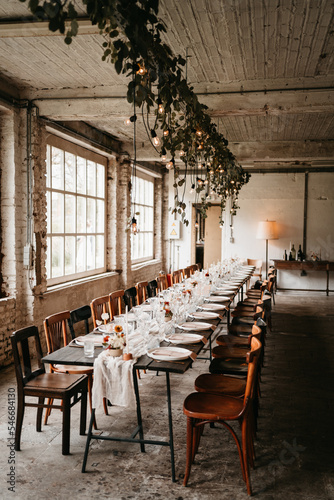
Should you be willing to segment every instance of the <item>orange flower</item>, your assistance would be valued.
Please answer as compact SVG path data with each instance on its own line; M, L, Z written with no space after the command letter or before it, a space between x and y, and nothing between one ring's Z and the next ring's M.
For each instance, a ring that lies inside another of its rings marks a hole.
M121 333L123 331L123 327L120 325L115 325L114 330L116 333Z
M108 342L109 338L109 336L110 335L106 336L103 338L103 342Z

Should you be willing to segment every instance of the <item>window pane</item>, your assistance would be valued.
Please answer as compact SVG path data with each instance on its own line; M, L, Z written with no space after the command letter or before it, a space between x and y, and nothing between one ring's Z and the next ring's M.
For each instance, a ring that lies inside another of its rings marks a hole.
M51 233L51 196L51 192L49 191L47 191L47 212L46 216L47 228L47 233Z
M75 192L76 185L75 181L76 181L75 157L73 154L66 152L65 153L65 190L73 192Z
M90 270L95 268L95 236L93 236L89 235L88 237L87 235L87 270Z
M51 260L50 256L51 252L51 238L49 237L47 237L47 241L46 260L46 266L47 278L51 278Z
M51 169L52 181L52 189L64 189L64 183L63 158L64 152L58 148L52 147L52 165Z
M96 204L95 199L88 198L87 201L87 233L91 233L96 231L96 226L95 222L96 218Z
M69 237L65 237L65 275L75 274L75 236L67 236Z
M96 163L91 161L87 161L87 194L90 195L95 196L96 194Z
M75 204L75 196L71 195L65 195L65 232L68 233L75 233L75 223L76 219Z
M99 235L97 236L96 237L96 268L100 268L104 267L104 236L100 235Z
M104 233L105 231L104 212L104 205L105 207L104 201L100 200L97 200L96 207L96 220L97 218L96 225L96 232L100 233Z
M80 233L86 233L86 198L78 196L77 199L77 232Z
M86 194L86 160L80 157L77 157L77 192L82 194Z
M77 249L76 268L76 272L82 272L86 270L86 236L78 236L77 239Z
M105 194L105 168L103 165L97 164L97 196L103 198L104 198Z
M60 193L56 192L52 192L52 233L64 233L64 195Z
M56 277L61 276L64 274L64 238L62 237L52 237L52 278Z

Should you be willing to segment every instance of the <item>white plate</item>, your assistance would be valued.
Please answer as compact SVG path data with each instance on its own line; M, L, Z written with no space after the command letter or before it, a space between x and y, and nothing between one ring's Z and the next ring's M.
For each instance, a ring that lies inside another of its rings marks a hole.
M149 304L142 304L138 306L135 306L135 308L141 312L149 312L153 310L153 306Z
M221 303L229 302L231 301L230 297L226 296L211 296L205 299L205 300L209 302L223 302Z
M113 329L114 325L113 323L110 327L107 323L107 325L102 324L104 325L99 325L97 328L97 330L105 334L110 334L114 333ZM111 328L111 330L110 331L106 328Z
M201 342L203 338L201 335L195 334L182 333L180 334L174 333L176 334L172 334L166 338L168 342L170 342L174 344L190 344L197 343Z
M147 355L153 359L164 361L183 360L189 358L192 353L192 351L183 348L173 347L161 347L150 350Z
M179 325L177 325L177 327L183 330L190 331L199 331L212 329L211 328L212 325L207 323L201 322L186 322Z
M199 306L200 309L203 309L207 311L220 311L226 309L226 306L222 304L212 303L207 303Z
M233 295L236 293L236 290L232 290L225 289L221 290L218 290L212 293L214 294L211 295L218 296L224 296L224 294Z
M189 315L191 317L195 319L215 319L219 317L219 314L213 312L199 311L200 312L195 312Z
M104 335L95 335L80 336L75 339L75 343L80 346L84 346L85 339L86 340L93 341L95 346L98 347L102 347L102 343L103 341Z

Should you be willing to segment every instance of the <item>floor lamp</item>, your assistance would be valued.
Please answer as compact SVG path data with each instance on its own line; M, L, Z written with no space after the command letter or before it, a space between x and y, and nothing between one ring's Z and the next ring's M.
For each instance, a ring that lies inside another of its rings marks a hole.
M266 280L268 277L268 240L271 240L278 239L277 232L276 222L274 221L270 221L266 220L268 221L261 221L258 223L257 234L256 238L258 239L262 239L266 240Z

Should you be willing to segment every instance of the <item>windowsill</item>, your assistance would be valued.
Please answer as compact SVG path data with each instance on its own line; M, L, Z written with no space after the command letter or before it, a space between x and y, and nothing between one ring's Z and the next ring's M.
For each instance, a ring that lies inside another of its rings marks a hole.
M107 272L96 275L91 276L74 280L65 282L60 284L48 286L46 294L50 292L57 291L71 287L76 286L94 281L97 281L106 278L119 275L121 273L113 271L109 271L111 272Z
M142 262L134 264L131 266L131 270L134 271L142 269L142 268L161 263L161 259L153 259L151 260Z

